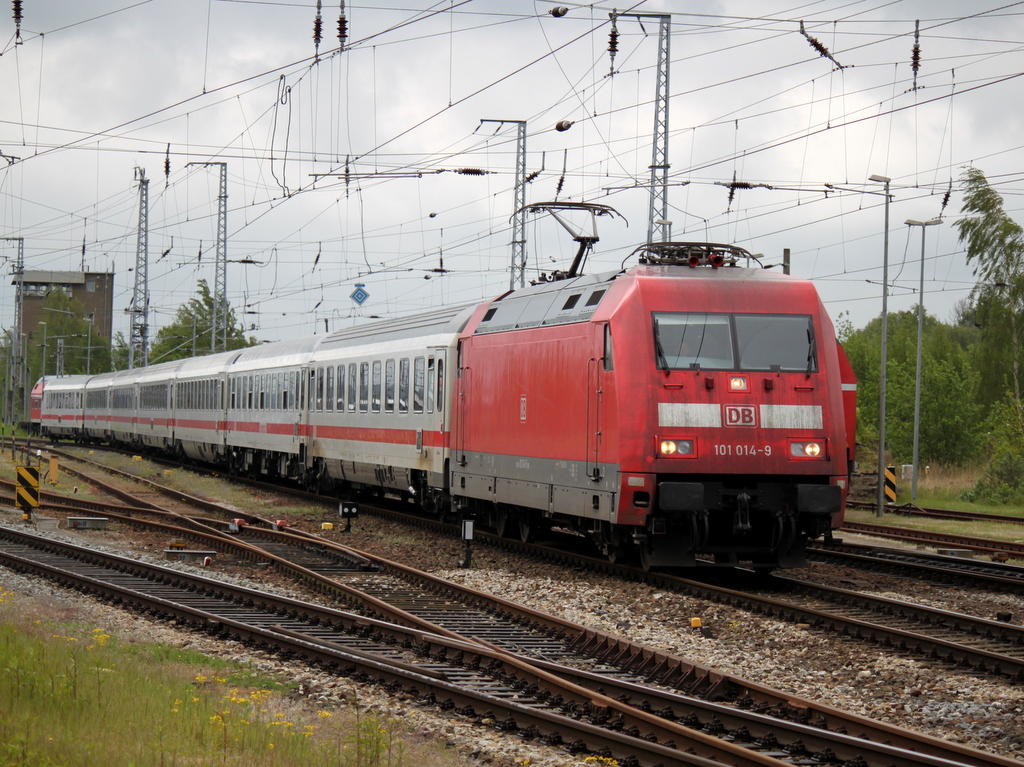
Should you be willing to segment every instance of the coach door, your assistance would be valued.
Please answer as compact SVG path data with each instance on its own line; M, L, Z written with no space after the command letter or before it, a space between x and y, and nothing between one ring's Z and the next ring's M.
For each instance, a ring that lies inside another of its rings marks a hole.
M449 423L452 430L453 442L453 460L456 465L463 466L467 463L465 453L466 427L467 415L469 411L469 387L471 370L463 364L464 345L469 343L469 339L462 339L458 343L456 379L453 388L454 393L452 406L453 410Z
M601 479L600 461L602 442L602 428L603 372L611 364L610 337L607 323L590 324L593 334L590 340L593 353L587 361L586 379L586 475L595 481Z

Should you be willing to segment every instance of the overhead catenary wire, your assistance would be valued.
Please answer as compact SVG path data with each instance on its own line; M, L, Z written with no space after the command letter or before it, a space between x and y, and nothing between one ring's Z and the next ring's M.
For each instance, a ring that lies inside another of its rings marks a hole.
M585 165L577 163L575 161L580 155L574 150L565 149L563 152L563 165L562 184L566 183L567 178L577 184L577 188L574 188L574 194L586 194L593 191L595 187L595 180L598 176L602 177L601 186L606 186L618 179L603 178L608 169L602 168L596 172L589 169ZM261 199L255 202L252 206L246 205L239 208L252 214L249 218L249 224L245 227L237 227L232 234L233 237L243 234L263 217L264 212L269 213L269 209L279 210L287 202L282 198L287 196L285 189L279 187L278 192L280 196L276 199ZM358 179L351 172L354 168L358 167L358 158L351 163L346 163L345 167L350 172L345 181L349 188L358 181L361 189L365 192L371 192L370 185L379 182L385 182L388 180L382 177L376 179L364 178ZM286 143L285 149L288 154L289 179L295 178L293 168L302 167L295 163L307 161L300 153L301 147L294 146L290 143ZM699 168L699 163L689 163L685 171L685 175L701 174L702 172L707 173L714 170L713 168ZM409 158L409 164L418 167L429 167L430 160L425 155L419 159L413 158ZM367 156L367 160L372 156L372 161L376 164L381 162L383 155L379 150ZM194 149L193 144L187 144L181 147L181 152L186 155ZM400 173L402 168L407 166L405 159L397 161L395 168L400 169L395 172ZM271 162L282 162L279 156L274 152L270 151ZM297 220L293 222L288 222L295 228L299 228L306 222L303 220ZM684 176L684 172L681 167L678 180L680 183L690 181ZM330 187L329 183L317 187L317 191L328 191ZM768 183L768 180L760 179L752 179L747 183ZM597 104L593 100L594 96L592 91L588 89L588 96L591 104ZM745 149L744 147L737 147L731 156L735 159L738 155L738 150ZM708 184L721 179L717 179L712 171ZM160 142L159 149L164 149L167 142ZM575 163L571 165L568 161L571 153ZM285 210L292 209L296 209L290 202ZM325 209L331 209L331 203L321 206ZM368 257L368 263L373 263L374 257ZM493 173L495 169L487 168L482 169ZM401 225L405 224L400 220L395 223ZM470 163L460 167L472 167ZM223 151L223 147L219 149L215 148L214 151ZM394 181L401 182L396 175ZM451 4L446 3L444 8L448 8ZM199 220L200 216L196 216L193 220ZM592 153L592 156L596 157L598 153ZM256 187L252 186L253 192L255 193ZM308 35L305 42L308 46ZM451 231L458 231L454 227ZM248 202L250 196L246 195ZM174 149L178 149L177 143ZM291 185L290 180L287 186ZM246 135L251 135L251 131ZM308 188L305 184L303 188ZM233 205L232 210L236 209ZM257 124L253 121L253 125ZM809 137L805 137L805 141ZM283 236L287 235L287 231Z

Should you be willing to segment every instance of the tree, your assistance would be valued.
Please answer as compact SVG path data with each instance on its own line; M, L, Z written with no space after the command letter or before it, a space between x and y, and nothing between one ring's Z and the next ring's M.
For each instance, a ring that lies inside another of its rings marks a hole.
M968 263L974 263L974 273L981 280L972 293L974 304L974 320L981 328L982 338L983 368L1001 377L1000 386L1008 387L1016 402L1021 403L1023 377L1021 347L1024 337L1022 314L1024 307L1024 229L1004 212L1003 199L989 184L983 173L975 168L967 168L961 178L964 190L963 217L954 224L959 233L959 240L966 245ZM996 389L995 398L1001 397L1001 390Z
M982 378L972 363L971 350L963 345L967 335L961 328L944 324L926 313L922 343L922 390L919 440L921 460L960 464L973 458L979 450L983 436L984 410L977 400ZM911 462L913 451L913 430L916 375L917 315L916 309L891 314L888 321L887 430L887 448L898 462ZM867 444L877 440L881 323L880 318L872 321L862 330L844 333L844 348L858 377L858 440Z
M45 332L42 326L26 330L33 334L25 353L28 366L30 384L42 377L43 373L48 377L56 376L61 369L65 375L105 372L111 369L110 344L106 339L93 330L91 322L86 319L83 304L60 289L51 289L42 301L42 314L45 319Z
M149 351L148 360L150 365L209 353L211 348L211 335L215 301L206 280L199 280L196 296L178 308L174 322L158 331ZM228 305L227 318L227 350L237 349L258 344L255 338L245 338L244 329L239 326L233 309Z

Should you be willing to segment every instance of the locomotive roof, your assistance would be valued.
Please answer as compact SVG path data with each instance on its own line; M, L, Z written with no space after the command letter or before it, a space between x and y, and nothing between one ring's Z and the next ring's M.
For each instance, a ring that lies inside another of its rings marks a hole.
M533 327L585 321L593 315L612 281L623 272L614 271L537 284L504 294L493 301L474 331L475 334L481 334Z

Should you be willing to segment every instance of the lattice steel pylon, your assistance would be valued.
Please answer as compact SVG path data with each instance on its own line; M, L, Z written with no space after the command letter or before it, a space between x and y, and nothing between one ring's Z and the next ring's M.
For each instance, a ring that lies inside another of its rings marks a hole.
M526 157L526 120L504 120L482 119L481 124L486 122L509 123L517 125L517 137L516 160L511 250L510 289L525 287L526 260L525 217Z
M129 368L144 367L148 364L148 312L149 302L148 279L148 190L149 181L143 168L136 168L136 177L139 182L139 207L136 262L135 266L133 298L130 308L126 311L131 315L130 320L129 355L128 364Z
M10 394L7 401L8 407L4 415L8 424L14 424L19 417L27 419L29 414L24 407L25 401L24 395L26 372L24 364L22 339L24 303L24 237L4 237L3 240L17 243L17 256L12 268L12 273L16 287L16 314L11 345L10 363L8 373Z
M654 103L655 109L653 143L650 183L650 200L648 230L648 242L654 242L657 236L663 243L671 240L671 223L668 218L668 172L669 168L668 151L669 112L670 28L671 17L667 15L659 15L659 39L656 92Z
M650 168L650 196L647 243L658 241L667 242L671 240L671 222L668 218L668 179L669 163L668 152L669 116L670 30L671 16L666 14L614 13L610 14L613 21L617 18L635 18L642 23L644 19L657 20L659 25L658 61L656 71L656 86L654 102L654 121L652 157Z
M227 351L227 342L228 308L226 289L227 263L227 162L205 162L201 163L192 163L188 165L219 166L219 184L216 252L211 325L211 352Z

